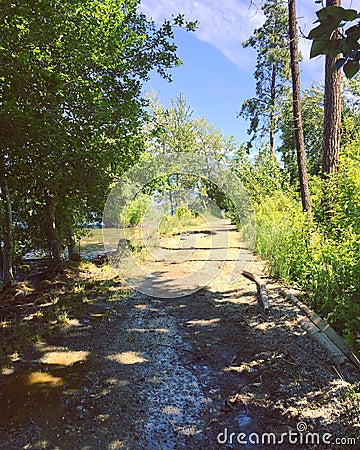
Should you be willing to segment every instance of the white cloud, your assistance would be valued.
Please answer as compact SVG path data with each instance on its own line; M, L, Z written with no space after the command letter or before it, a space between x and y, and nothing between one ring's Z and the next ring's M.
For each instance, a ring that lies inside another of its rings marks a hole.
M248 54L242 47L241 43L251 35L254 29L260 26L263 22L263 15L261 11L257 11L253 8L249 9L249 0L182 0L180 3L173 0L143 0L140 6L141 10L149 17L152 17L158 24L165 18L170 18L172 14L176 15L180 13L185 15L186 21L199 20L199 27L195 33L197 38L212 45L239 67L243 67L245 62L248 61Z
M172 15L185 14L186 21L199 20L199 27L194 34L197 38L213 46L232 62L242 69L246 65L252 72L254 64L254 54L249 50L244 50L241 44L252 34L254 29L260 27L264 20L263 12L254 8L249 9L250 0L141 0L140 8L148 17L152 17L157 23L161 23L165 18L170 19ZM297 13L298 25L301 31L306 36L315 25L316 11L322 7L313 0L297 0ZM323 76L323 62L316 57L314 61L309 59L311 42L300 36L299 43L299 49L303 56L302 70L316 81L321 80ZM354 7L355 0L343 0L343 7L347 8ZM254 1L261 6L261 0Z

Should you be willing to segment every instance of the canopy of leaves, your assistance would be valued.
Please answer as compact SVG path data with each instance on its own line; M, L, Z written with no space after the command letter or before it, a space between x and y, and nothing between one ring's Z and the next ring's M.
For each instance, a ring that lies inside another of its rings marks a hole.
M146 116L145 101L142 94L142 83L149 78L150 70L157 70L162 77L169 79L168 69L179 65L180 61L176 54L172 24L167 20L159 27L137 10L138 0L34 0L29 2L1 0L0 20L3 39L0 46L1 83L0 90L0 156L4 163L13 206L16 242L18 246L37 246L46 241L44 214L44 192L49 191L56 204L56 218L60 233L64 238L67 227L91 220L101 212L110 182L128 168L138 157L144 146L141 128ZM196 23L186 23L182 15L174 19L173 25L183 26L190 30L196 28Z

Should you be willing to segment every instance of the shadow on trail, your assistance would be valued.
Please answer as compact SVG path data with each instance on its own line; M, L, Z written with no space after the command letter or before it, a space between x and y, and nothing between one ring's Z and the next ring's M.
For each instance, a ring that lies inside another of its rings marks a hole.
M230 433L254 433L261 438L262 433L275 433L278 440L284 432L285 445L290 432L297 433L298 443L293 442L286 448L305 448L297 429L299 423L305 423L308 431L319 433L320 439L324 433L332 433L333 437L344 435L355 436L356 411L349 412L349 407L344 400L347 388L337 375L322 348L311 340L296 323L297 317L292 305L281 300L276 290L271 293L272 305L269 317L262 313L261 305L254 286L254 291L236 291L213 292L205 288L188 298L171 300L184 307L177 309L181 328L194 349L194 354L186 353L187 364L193 365L195 371L206 380L206 391L218 394L219 414L211 416L207 434L216 437L226 429ZM344 402L344 408L337 417L330 417L327 406L335 398ZM358 373L349 367L343 371L353 383L358 379ZM265 436L265 445L247 443L251 447L269 449ZM244 448L244 444L233 442L234 448ZM328 444L320 442L318 448L328 448Z
M305 422L309 430L332 433L347 432L349 419L345 410L340 417L329 418L323 408L331 399L326 397L328 391L333 390L338 377L330 370L323 352L294 324L295 314L290 303L276 301L276 291L269 317L263 315L256 299L256 290L248 283L241 292L230 290L218 293L205 288L189 296L163 300L138 294L128 297L103 296L100 309L79 316L79 324L63 334L47 337L46 342L33 347L31 357L16 364L15 374L2 376L0 404L2 448L9 448L15 442L25 448L126 449L229 448L269 448L268 443L249 443L249 434L275 433L276 437L295 429L299 422ZM239 433L246 433L247 444L236 442ZM305 448L302 444L288 445L283 448ZM114 312L110 315L104 314L105 308Z

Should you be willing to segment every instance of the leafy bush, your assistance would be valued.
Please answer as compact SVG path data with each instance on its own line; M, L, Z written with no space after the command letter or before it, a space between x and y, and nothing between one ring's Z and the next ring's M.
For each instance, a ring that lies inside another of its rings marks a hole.
M308 231L310 227L310 220L301 211L301 206L296 204L294 200L288 197L282 191L278 191L270 197L268 196L255 208L257 221L257 237L256 250L258 254L269 262L271 274L277 277L287 284L295 284L299 285L306 276L308 271L309 259L308 250L309 244Z
M275 193L270 197L264 197L263 201L256 207L257 223L257 241L256 250L260 256L267 260L272 274L288 285L296 286L306 292L307 301L318 313L326 318L345 338L352 348L359 350L360 316L360 263L358 255L360 254L360 240L359 229L349 221L340 220L342 208L341 195L347 196L347 186L352 182L349 178L343 186L340 173L338 188L340 195L337 205L337 211L328 224L315 222L311 215L302 214L300 205L289 196L280 191ZM337 233L330 231L337 227Z
M177 208L175 214L179 221L185 221L191 219L195 217L195 212L191 211L187 206L188 205L182 205L178 207Z
M187 227L199 225L203 223L204 221L196 212L191 210L186 205L178 206L174 215L170 215L168 214L163 217L159 225L159 231L160 235L167 235L175 233L187 228Z
M134 198L127 207L126 206L120 215L121 222L123 223L125 227L133 227L139 225L143 219L147 209L151 203L151 197L145 194L139 193Z

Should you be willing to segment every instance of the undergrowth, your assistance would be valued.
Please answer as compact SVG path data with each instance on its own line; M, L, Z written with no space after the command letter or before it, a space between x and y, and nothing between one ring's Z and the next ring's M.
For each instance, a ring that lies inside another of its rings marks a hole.
M122 286L109 265L98 267L87 260L79 263L69 262L64 263L59 273L50 279L43 281L35 287L22 283L15 288L10 289L3 293L0 311L0 368L11 366L13 362L20 358L26 348L40 341L44 341L51 335L71 325L83 317L90 306L100 297L110 299L114 296L118 299L128 295L129 289Z
M342 155L341 168L337 177L331 180L322 180L315 177L311 180L312 198L312 212L303 214L298 197L298 193L288 187L277 186L268 193L254 198L257 226L257 238L256 251L260 256L268 261L271 274L286 284L300 288L306 295L306 302L328 321L345 339L354 350L359 352L360 348L360 170L360 160L358 147L354 144ZM270 176L272 170L264 170L263 182L266 186L266 177Z
M159 232L160 236L167 236L176 233L180 232L190 227L197 226L204 224L204 219L199 215L195 212L191 210L186 206L181 206L176 209L175 215L165 215L160 222L159 227Z

